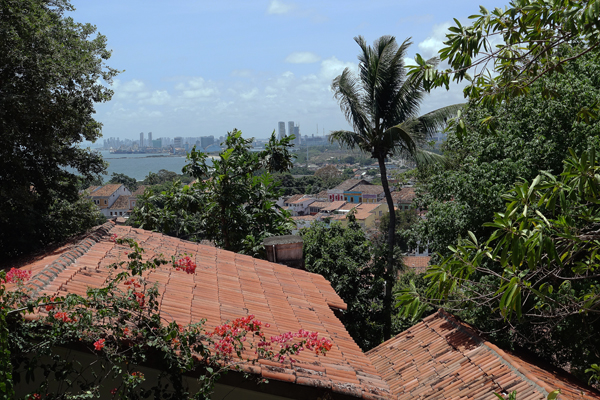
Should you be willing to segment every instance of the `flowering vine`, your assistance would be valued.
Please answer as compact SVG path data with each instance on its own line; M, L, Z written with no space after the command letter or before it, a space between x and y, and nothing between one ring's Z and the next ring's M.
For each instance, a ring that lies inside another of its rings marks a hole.
M81 398L103 398L108 397L125 399L143 397L151 393L142 384L146 376L135 368L151 359L160 359L160 373L152 389L153 396L176 398L208 398L216 381L223 375L243 362L252 362L262 358L282 362L291 361L304 350L324 354L331 349L333 343L314 332L302 331L267 337L262 329L270 326L249 315L207 330L203 321L185 326L172 322L166 323L160 314L158 285L144 279L144 272L170 263L176 271L194 274L197 267L192 257L185 255L175 257L169 262L160 257L145 261L141 258L144 250L134 240L113 236L109 238L115 245L129 248L126 261L121 261L110 266L111 275L100 288L88 288L86 295L46 296L35 297L24 284L31 276L31 272L15 269L0 274L0 347L5 351L0 351L0 397L32 399L53 398L68 394L73 397L79 390ZM75 362L63 359L56 354L60 347L86 349L97 357L97 361L79 370L74 369ZM200 388L197 393L189 393L183 382L183 374L194 370L202 371L199 378ZM14 386L15 376L22 375L37 386L33 392L21 393ZM36 380L30 371L37 369L51 371L53 377ZM51 380L64 380L63 393L50 393L57 387L48 385ZM82 370L92 368L95 380L84 380ZM246 349L254 349L255 360L243 359L242 355ZM119 376L118 385L105 388L105 380ZM6 290L7 283L17 283L17 289Z

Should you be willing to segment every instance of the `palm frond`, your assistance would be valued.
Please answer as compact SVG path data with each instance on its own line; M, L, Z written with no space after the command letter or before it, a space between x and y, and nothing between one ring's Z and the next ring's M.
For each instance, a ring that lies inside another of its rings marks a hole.
M358 147L365 152L370 154L371 152L368 141L365 140L365 136L356 132L341 130L330 132L329 141L332 143L336 142L344 145L350 148L354 148Z
M432 111L417 118L418 124L417 129L424 134L427 138L444 129L449 119L455 117L457 113L465 104L455 104Z
M365 132L369 130L369 119L363 108L363 101L357 80L347 67L341 74L333 80L331 88L334 93L334 97L338 100L341 109L345 116L347 121L353 126L356 132Z

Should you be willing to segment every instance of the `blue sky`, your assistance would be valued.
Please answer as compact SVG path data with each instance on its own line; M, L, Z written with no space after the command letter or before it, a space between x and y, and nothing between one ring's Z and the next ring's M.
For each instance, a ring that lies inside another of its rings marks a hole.
M242 130L246 137L266 138L276 127L278 121L294 121L303 135L322 134L332 130L349 128L330 90L331 81L346 67L356 68L359 48L352 38L361 34L370 43L382 35L394 35L400 43L411 36L413 43L408 54L411 59L417 52L426 57L435 55L453 18L466 22L469 15L478 13L480 3L488 8L504 7L505 3L486 1L365 1L288 1L284 0L236 1L174 0L170 2L147 0L107 0L101 1L71 0L77 10L69 15L79 22L91 22L104 35L113 54L107 65L123 71L112 84L115 94L110 102L96 105L96 119L103 123L103 137L139 138L139 133L152 131L154 138L165 136L220 136L235 128ZM421 109L422 113L464 100L459 87L450 91L438 90L426 97Z

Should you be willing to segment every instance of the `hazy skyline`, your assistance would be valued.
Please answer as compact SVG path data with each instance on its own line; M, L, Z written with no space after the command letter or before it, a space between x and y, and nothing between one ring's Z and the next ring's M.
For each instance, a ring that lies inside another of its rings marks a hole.
M356 69L359 48L352 38L361 34L369 43L385 34L394 35L399 43L412 36L409 54L411 60L417 52L426 57L435 56L454 17L465 23L468 16L479 12L479 3L489 8L504 7L505 3L486 1L432 1L425 3L402 1L268 1L175 1L170 3L136 0L95 2L71 0L77 11L68 14L79 22L92 22L107 39L107 46L114 53L106 65L124 71L113 82L115 94L110 102L96 105L96 119L104 124L102 137L139 138L139 133L152 131L154 137L195 136L222 136L234 128L241 129L246 137L266 138L276 128L278 121L295 121L303 135L318 134L349 127L330 90L331 80L346 67ZM422 114L448 104L464 102L461 89L455 88L450 91L437 90L427 97L421 108Z

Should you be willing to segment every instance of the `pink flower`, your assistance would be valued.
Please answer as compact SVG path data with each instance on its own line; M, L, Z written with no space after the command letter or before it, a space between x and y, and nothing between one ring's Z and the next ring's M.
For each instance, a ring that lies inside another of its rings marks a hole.
M105 344L105 339L100 339L94 343L95 350L98 351L102 350L104 348Z
M4 284L5 283L22 283L26 281L30 278L32 273L31 271L23 270L12 268L6 275L6 279L0 279L0 283Z
M110 392L113 396L117 394L118 390L117 388L113 388Z

